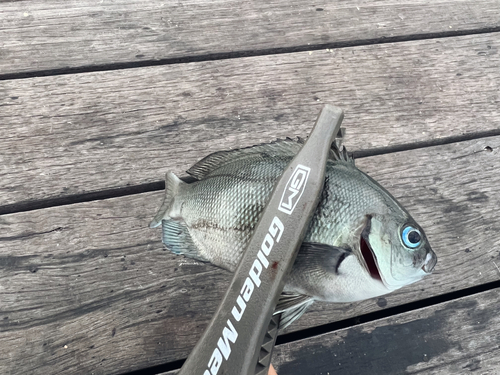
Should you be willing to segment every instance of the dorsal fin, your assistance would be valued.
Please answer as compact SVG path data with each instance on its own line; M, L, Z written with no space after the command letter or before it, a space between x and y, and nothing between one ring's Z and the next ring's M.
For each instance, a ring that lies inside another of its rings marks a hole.
M355 165L355 162L352 156L348 154L347 150L345 146L341 146L341 149L338 148L335 142L331 145L330 152L330 159L333 160L337 160L347 162L353 164L351 165Z
M299 151L302 146L306 141L299 137L294 139L289 138L283 139L278 139L272 142L239 149L221 151L210 154L198 162L187 171L188 174L199 180L204 178L213 171L237 160L248 158L252 156L264 153L271 157L294 157ZM348 155L344 146L340 151L334 141L331 147L329 156L331 160L339 160L354 163L353 159Z
M292 157L296 155L304 142L301 138L295 140L287 138L283 140L279 139L273 142L239 149L229 150L216 152L209 155L202 159L188 170L187 173L200 180L216 169L240 159L244 159L254 155L265 153L272 157L273 156L288 156Z

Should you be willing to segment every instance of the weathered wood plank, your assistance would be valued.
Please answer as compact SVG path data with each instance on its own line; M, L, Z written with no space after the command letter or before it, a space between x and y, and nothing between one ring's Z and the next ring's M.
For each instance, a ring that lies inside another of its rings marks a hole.
M443 375L467 374L478 370L485 375L496 375L500 366L500 294L498 289L482 293L369 323L304 340L277 346L273 354L273 363L277 367L279 374L344 375L356 374L391 375L410 374ZM160 375L174 375L179 371L170 371Z
M500 33L360 47L310 53L299 53L168 66L9 81L0 82L0 166L0 205L35 199L53 198L97 190L158 181L168 169L181 174L195 162L213 151L268 142L274 138L308 134L323 102L331 102L346 109L347 146L352 150L432 140L452 135L500 129L500 69Z
M421 0L403 4L396 0L389 0L382 3L371 0L358 1L354 4L343 2L320 2L313 5L299 0L279 1L254 1L243 4L235 0L181 2L170 0L133 1L121 0L110 2L52 0L43 2L29 1L2 1L0 17L0 74L133 62L178 58L182 57L316 45L349 43L354 41L458 31L477 30L499 27L497 0L444 0L437 2Z
M30 373L37 374L69 372L76 374L114 374L180 359L186 357L211 317L229 281L229 273L161 250L158 231L145 228L161 199L161 192L157 192L22 213L0 216L0 341L9 344L0 346L0 372L12 374ZM384 155L358 160L358 164L390 190L424 227L439 258L435 273L426 280L385 297L352 304L315 304L306 315L289 328L295 330L311 327L497 280L500 274L496 266L500 266L500 232L497 209L500 204L499 158L500 136L478 140Z
M59 373L102 374L121 373L157 362L153 357L168 358L174 353L181 354L184 340L193 341L192 335L200 330L197 316L208 306L215 306L220 295L215 290L226 281L224 273L208 265L192 265L190 260L173 259L171 255L161 250L157 233L147 230L146 224L160 194L148 194L123 200L115 199L92 203L44 210L20 217L2 216L0 289L2 304L0 308L0 340L9 345L2 345L0 351L0 372L5 374L30 373L34 374ZM129 206L125 213L123 203Z
M274 353L273 362L279 374L368 374L379 375L422 374L430 375L463 374L475 372L486 375L495 375L499 373L500 365L500 291L496 289L490 291L425 308L328 334L322 335L309 339L277 346Z

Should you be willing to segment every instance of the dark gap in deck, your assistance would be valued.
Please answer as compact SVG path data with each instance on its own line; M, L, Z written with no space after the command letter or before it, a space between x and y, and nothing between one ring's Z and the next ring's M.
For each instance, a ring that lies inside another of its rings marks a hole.
M129 69L145 67L210 61L281 54L328 49L335 49L370 45L433 39L500 32L500 26L487 28L433 33L427 33L389 37L383 37L370 39L310 45L305 45L280 48L273 48L258 50L253 50L207 54L192 56L141 61L137 62L127 62L75 67L70 67L27 72L0 74L0 80L9 80L61 75L107 71L122 69Z
M98 200L108 199L157 191L164 190L165 186L164 180L143 184L109 189L68 196L53 198L21 202L0 206L0 215L12 214L59 206L88 202ZM380 155L411 150L448 144L496 136L500 136L500 129L494 129L494 130L472 133L419 142L383 147L367 150L362 150L351 152L352 156L356 159ZM187 176L180 179L188 183L195 182L194 178Z
M181 359L183 360L179 360L165 364L161 365L154 366L147 368L126 373L121 374L123 375L155 375L170 371L178 370L181 368L185 361L185 359Z
M369 157L386 154L405 151L436 146L444 145L477 139L498 136L500 135L500 129L493 129L491 130L473 133L469 133L455 136L443 137L443 138L398 145L375 148L367 150L363 150L355 151L351 153L354 159Z
M115 188L92 192L74 195L70 195L61 197L21 202L0 206L0 215L11 214L55 207L99 200L108 199L162 190L166 187L164 181L155 182L138 185Z
M277 337L276 345L284 344L317 336L322 334L329 333L343 329L386 318L400 314L418 310L465 297L496 289L500 289L500 280L495 281L445 294L432 297L422 300L408 303L378 311L369 313L344 320L318 326L282 335Z
M414 311L442 303L452 301L459 298L471 296L494 289L500 289L500 280L453 292L419 301L413 302L347 319L286 334L278 336L276 343L278 345L289 343L300 340L311 338L322 334L331 333L342 329L349 328L404 313ZM164 372L180 369L185 361L185 359L168 363L163 365L159 365L127 373L122 375L155 375Z

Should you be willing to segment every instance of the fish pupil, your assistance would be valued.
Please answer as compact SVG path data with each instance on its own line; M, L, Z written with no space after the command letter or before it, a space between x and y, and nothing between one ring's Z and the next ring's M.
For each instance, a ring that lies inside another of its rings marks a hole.
M408 239L412 244L416 244L420 242L421 241L421 237L419 233L416 231L411 231L408 235Z

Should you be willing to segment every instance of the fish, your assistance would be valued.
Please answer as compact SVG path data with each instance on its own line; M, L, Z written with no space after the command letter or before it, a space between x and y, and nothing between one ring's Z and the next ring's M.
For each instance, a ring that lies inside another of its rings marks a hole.
M424 231L394 197L372 178L357 168L354 161L345 148L333 142L326 165L324 186L317 206L284 287L274 313L281 314L280 328L285 328L300 317L315 301L338 303L354 302L384 295L420 280L433 271L438 258L431 248ZM162 226L162 240L167 250L234 272L256 227L276 182L290 162L304 144L304 140L287 138L256 146L212 153L186 171L195 180L187 184L171 172L166 173L164 201L150 224L151 228Z

